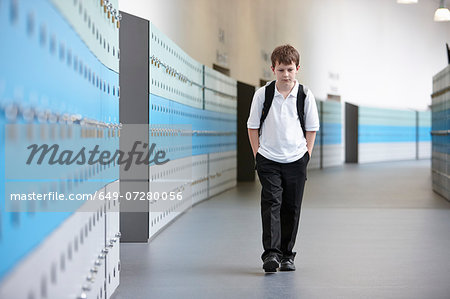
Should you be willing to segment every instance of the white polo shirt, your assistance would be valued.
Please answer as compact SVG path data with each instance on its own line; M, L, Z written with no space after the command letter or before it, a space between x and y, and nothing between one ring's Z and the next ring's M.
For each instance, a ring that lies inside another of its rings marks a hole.
M275 88L274 98L268 114L262 126L258 153L270 160L281 163L288 163L293 162L301 158L307 151L306 140L302 130L297 111L297 96L299 84L297 79L295 85L288 97L284 99L283 95ZM304 91L306 95L304 108L305 116L305 127L306 131L319 131L319 119L315 100L314 96L310 90L304 87ZM265 88L270 82L265 86L258 89L255 93L253 98L247 125L248 129L258 129L260 125L260 120L265 99Z

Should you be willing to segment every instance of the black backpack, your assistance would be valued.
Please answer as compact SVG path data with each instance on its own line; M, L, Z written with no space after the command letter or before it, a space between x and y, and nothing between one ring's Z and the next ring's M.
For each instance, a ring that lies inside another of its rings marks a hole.
M275 82L277 81L273 81L268 85L266 86L265 91L265 99L261 117L260 122L260 126L258 131L260 136L261 132L262 125L268 114L272 103L275 91ZM305 138L306 138L305 122L304 113L304 107L306 95L303 87L300 83L299 85L297 97L297 111L302 130Z

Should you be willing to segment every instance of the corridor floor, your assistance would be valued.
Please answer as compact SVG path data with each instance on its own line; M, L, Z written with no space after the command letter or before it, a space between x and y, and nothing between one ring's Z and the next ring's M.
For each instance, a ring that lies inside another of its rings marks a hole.
M193 207L147 244L121 244L121 282L112 299L163 298L333 298L419 298L450 299L450 203L431 190L430 160L358 165L348 165L321 170L309 170L298 237L294 250L298 252L296 259L297 271L264 274L260 257L262 252L259 202L260 186L258 181L251 183L239 183L237 187Z

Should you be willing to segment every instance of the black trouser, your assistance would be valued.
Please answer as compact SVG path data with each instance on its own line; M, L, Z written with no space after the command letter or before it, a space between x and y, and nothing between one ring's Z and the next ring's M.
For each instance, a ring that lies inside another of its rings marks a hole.
M263 260L269 255L275 255L279 258L284 257L294 257L295 253L292 252L295 242L298 229L304 187L306 179L306 167L309 160L309 153L307 152L302 158L294 162L288 163L281 163L275 162L264 157L258 153L256 157L258 177L262 185L261 200L261 210L263 229L263 245L264 251L262 255Z

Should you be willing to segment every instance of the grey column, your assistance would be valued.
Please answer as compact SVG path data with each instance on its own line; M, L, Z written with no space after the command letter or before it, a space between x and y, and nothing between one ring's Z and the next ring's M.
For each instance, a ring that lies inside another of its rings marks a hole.
M358 163L358 106L352 104L346 103L345 106L345 163Z
M255 93L255 87L239 81L237 83L237 156L237 181L254 181L255 179L254 159L250 143L248 137L247 126L247 122L254 93Z
M120 140L120 150L128 153L136 141L149 144L149 22L144 19L122 12L122 17L120 32L120 121L122 125ZM149 165L137 165L133 163L127 171L122 164L120 168L120 191L121 195L120 206L120 230L122 234L121 242L147 242L149 235L149 201L126 201L127 192L149 192Z

